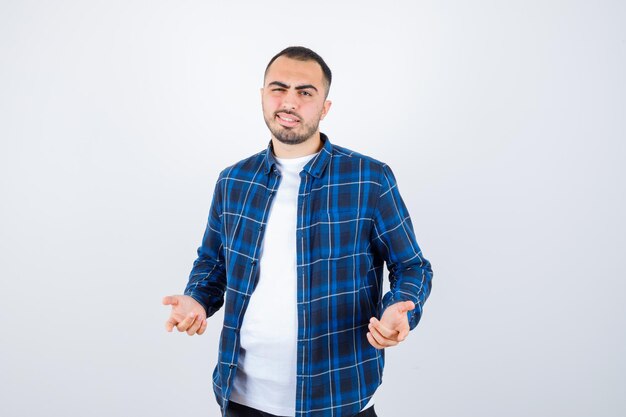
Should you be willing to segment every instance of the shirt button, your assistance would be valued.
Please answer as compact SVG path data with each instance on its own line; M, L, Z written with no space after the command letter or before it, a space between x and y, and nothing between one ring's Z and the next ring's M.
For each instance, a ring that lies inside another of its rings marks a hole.
M263 226L259 226L258 230L261 231L263 231L264 226L263 228Z
M257 261L256 260L252 260L251 263L252 266L256 265Z

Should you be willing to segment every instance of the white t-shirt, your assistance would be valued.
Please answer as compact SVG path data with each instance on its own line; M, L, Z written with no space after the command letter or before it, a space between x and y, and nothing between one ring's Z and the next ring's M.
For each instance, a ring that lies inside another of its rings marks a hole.
M241 347L236 375L232 387L231 400L268 413L280 416L291 416L295 415L297 351L297 288L296 251L297 201L301 179L299 175L306 164L314 155L291 159L276 158L281 175L281 182L273 200L265 231L260 260L260 276L244 316L240 334Z
M257 285L250 299L240 330L240 351L237 370L233 383L230 400L278 416L295 416L298 323L297 318L297 257L296 248L297 202L301 178L299 174L303 168L316 154L292 159L276 158L282 177L268 216L260 260L260 273ZM374 404L371 398L365 409Z

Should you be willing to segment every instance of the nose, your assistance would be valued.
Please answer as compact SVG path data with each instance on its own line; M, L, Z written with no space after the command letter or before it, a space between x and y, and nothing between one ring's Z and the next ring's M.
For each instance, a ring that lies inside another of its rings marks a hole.
M298 97L297 95L297 91L291 90L289 90L285 95L283 99L282 105L284 110L294 110L297 106Z

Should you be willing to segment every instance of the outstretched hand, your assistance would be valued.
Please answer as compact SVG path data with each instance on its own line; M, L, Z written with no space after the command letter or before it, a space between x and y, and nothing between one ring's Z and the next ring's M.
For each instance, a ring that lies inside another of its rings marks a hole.
M185 331L191 336L195 334L202 335L207 327L206 314L203 306L190 296L182 295L165 296L162 301L163 305L172 305L171 315L165 323L166 331L171 332L175 326L179 332Z
M384 312L380 320L374 317L370 318L369 331L367 334L367 338L370 344L377 349L381 349L397 345L404 340L408 336L410 329L408 321L407 312L415 309L415 304L411 301L405 301L390 305Z

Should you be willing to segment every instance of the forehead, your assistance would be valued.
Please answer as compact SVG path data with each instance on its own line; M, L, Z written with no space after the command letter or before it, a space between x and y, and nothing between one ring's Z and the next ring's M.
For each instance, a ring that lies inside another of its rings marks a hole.
M323 81L323 73L321 67L317 62L312 60L306 61L297 60L281 56L274 61L268 69L265 77L264 84L274 81L280 81L289 84L293 83L300 84L312 84L317 86L321 86Z

